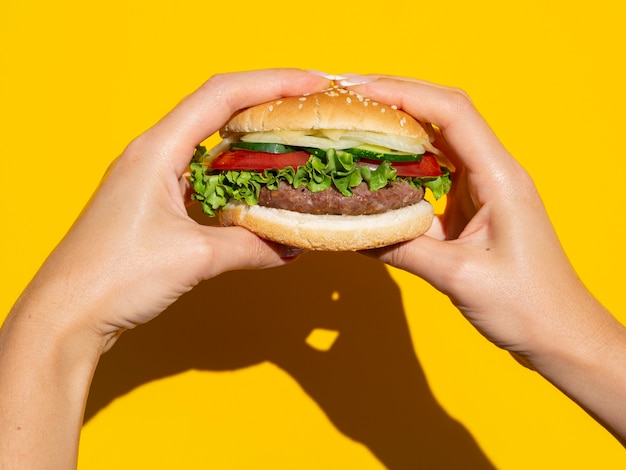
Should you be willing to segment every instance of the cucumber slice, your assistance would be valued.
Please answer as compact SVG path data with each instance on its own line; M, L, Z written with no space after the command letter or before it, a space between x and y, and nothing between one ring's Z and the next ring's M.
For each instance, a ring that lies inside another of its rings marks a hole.
M299 149L307 152L315 156L322 158L326 157L327 152L328 151L323 149L311 147L296 147Z
M373 145L364 144L359 146L342 150L343 152L350 153L353 157L376 160L386 160L392 162L417 162L421 161L422 155L396 151L391 150L384 147L380 147ZM231 144L229 149L234 150L240 149L275 154L280 154L303 150L319 157L325 157L326 150L307 147L293 147L278 143L248 142L239 141Z
M355 156L353 157L377 160L387 160L391 162L408 162L421 161L423 155L419 154L412 154L410 153L393 151L383 147L379 147L372 145L360 145L362 146L342 150Z
M230 145L230 149L233 150L241 149L268 153L275 154L280 154L293 152L296 150L293 148L282 144L276 143L265 143L243 142L235 142Z

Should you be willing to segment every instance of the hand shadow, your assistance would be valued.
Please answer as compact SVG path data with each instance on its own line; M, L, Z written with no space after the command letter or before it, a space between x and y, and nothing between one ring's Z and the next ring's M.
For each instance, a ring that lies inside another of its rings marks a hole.
M192 369L212 371L234 370L270 360L289 373L321 408L342 433L366 446L389 469L442 468L490 469L494 468L465 428L446 413L432 395L413 347L399 289L382 264L355 253L308 253L290 265L272 270L231 272L206 282L184 296L156 319L122 335L113 349L103 356L94 377L85 415L86 422L116 398L143 384ZM305 340L315 328L338 332L337 338L328 351L313 348Z

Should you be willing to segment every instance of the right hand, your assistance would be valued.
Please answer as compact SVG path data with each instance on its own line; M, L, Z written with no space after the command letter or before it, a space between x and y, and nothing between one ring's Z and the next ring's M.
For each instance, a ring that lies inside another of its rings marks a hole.
M383 261L416 274L447 295L461 311L485 336L498 345L514 352L526 353L537 334L556 325L546 325L551 321L558 323L563 320L558 316L552 318L539 313L546 310L556 311L565 298L579 299L583 290L561 247L535 187L529 176L502 145L475 108L466 94L459 90L406 79L381 79L358 87L359 91L372 99L396 104L422 121L433 122L439 129L435 144L455 163L456 170L444 214L436 218L431 229L426 235L407 243L376 251L375 255Z
M353 88L365 95L380 102L396 104L419 119L436 125L440 132L436 143L453 161L457 168L444 213L438 217L427 234L412 241L371 252L371 256L420 276L449 297L469 321L489 340L512 353L520 362L534 369L575 401L626 445L626 328L603 307L582 284L566 257L531 178L502 145L465 94L461 91L412 80L384 78Z
M489 340L532 363L534 353L546 349L545 340L559 343L571 340L572 330L564 330L563 325L573 326L577 334L587 334L590 326L587 312L598 305L579 280L561 246L531 178L502 145L464 92L416 80L393 78L382 78L352 89L378 101L397 105L420 120L435 124L439 131L435 143L455 164L456 170L444 214L436 218L431 229L426 235L409 242L374 251L370 254L387 263L418 275L446 294L472 324ZM604 311L597 319L604 322L607 316Z

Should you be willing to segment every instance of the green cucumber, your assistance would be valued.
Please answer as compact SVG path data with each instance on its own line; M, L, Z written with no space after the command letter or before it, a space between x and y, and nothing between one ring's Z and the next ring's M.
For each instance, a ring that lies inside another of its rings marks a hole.
M393 151L385 148L371 145L362 145L358 147L345 149L343 151L351 154L355 157L360 158L376 160L386 160L392 162L419 162L422 158L422 154L412 154L410 153Z
M244 142L235 142L230 145L231 150L243 149L248 150L268 153L275 154L280 154L293 152L296 150L293 148L282 144L276 143L266 143Z
M325 158L327 154L327 151L322 149L311 147L299 147L296 149L302 150L308 152L308 153L321 158Z
M360 159L362 158L366 159L396 162L418 162L422 160L422 155L395 151L382 147L364 144L358 147L345 149L340 151L351 154L354 158ZM303 150L321 158L325 157L326 151L322 149L303 147L291 147L283 144L277 143L239 142L235 142L230 145L231 150L241 149L274 154L280 154Z
M305 151L313 155L320 157L326 157L326 151L322 149L305 147L292 147L278 143L268 143L246 142L235 142L230 144L230 149L233 150L242 149L267 153L278 154L288 153L298 151Z

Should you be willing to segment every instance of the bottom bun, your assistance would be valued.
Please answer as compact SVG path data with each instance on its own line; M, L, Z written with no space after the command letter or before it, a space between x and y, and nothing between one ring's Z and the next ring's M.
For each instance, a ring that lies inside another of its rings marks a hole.
M228 203L219 213L220 223L225 226L235 225L244 227L262 238L286 245L309 250L328 251L354 251L381 247L416 238L426 232L431 226L434 216L434 210L430 203L423 200L418 203L402 208L379 214L367 215L319 215L300 213L282 209L270 208L258 205L250 206L244 203Z

